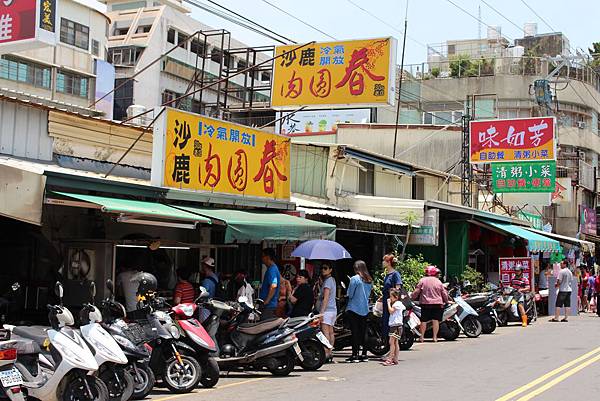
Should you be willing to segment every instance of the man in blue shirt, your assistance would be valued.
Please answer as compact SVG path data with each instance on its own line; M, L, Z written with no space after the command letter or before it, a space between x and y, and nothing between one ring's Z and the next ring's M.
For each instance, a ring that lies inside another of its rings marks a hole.
M278 267L275 263L275 251L271 248L265 248L262 252L262 262L267 268L264 275L259 294L260 298L264 301L261 319L263 320L275 317L275 312L279 298L280 286L280 273Z
M202 261L202 271L205 277L201 284L208 292L210 294L210 298L214 298L216 296L216 292L217 286L219 282L218 276L214 272L215 264L215 260L211 257L205 257Z

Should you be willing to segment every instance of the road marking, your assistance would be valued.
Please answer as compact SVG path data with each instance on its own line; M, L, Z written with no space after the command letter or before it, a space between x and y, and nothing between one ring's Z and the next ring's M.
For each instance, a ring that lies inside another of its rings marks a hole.
M152 401L163 401L172 400L180 398L213 390L214 389L201 389L189 393L183 394L178 394L155 399ZM220 386L216 386L215 389L224 389L250 383L261 381L267 379L267 377L261 377L259 378L255 378L227 384Z
M496 401L507 401L519 395L554 376L567 369L571 368L571 367L600 352L600 347L599 347L573 360L532 381L497 399Z
M578 372L588 366L600 360L600 355L590 359L570 370L557 377L551 381L542 386L528 394L518 399L517 401L527 401L539 395L544 392Z

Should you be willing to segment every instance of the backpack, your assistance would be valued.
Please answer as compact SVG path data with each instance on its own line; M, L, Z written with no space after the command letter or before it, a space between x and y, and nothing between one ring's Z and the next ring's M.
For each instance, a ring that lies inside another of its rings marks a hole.
M205 277L215 283L215 294L214 298L220 300L226 300L227 298L227 291L222 281L216 279L212 276Z

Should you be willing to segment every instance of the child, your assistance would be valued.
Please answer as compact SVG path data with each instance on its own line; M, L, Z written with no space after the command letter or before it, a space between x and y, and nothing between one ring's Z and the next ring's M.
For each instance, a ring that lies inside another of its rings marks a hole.
M390 326L389 337L390 349L389 356L383 363L384 366L398 365L399 347L399 341L402 335L403 327L403 314L405 307L400 300L400 291L394 288L390 290L390 295L387 301L387 306L389 313L389 328Z

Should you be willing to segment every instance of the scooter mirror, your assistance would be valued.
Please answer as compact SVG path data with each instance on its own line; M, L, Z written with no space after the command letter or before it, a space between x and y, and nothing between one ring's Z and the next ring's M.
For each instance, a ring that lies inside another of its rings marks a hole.
M92 281L90 285L90 296L93 301L96 295L96 286L94 281Z
M111 294L111 296L114 292L114 285L111 279L107 279L106 283L106 287Z
M208 298L210 295L210 294L206 288L202 286L200 286L199 289L199 297L200 299L204 298Z
M64 291L63 287L61 283L57 281L55 285L55 294L58 298L62 300L64 293Z
M15 292L19 290L20 288L20 284L17 282L16 282L12 284L11 288L13 292Z

